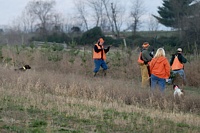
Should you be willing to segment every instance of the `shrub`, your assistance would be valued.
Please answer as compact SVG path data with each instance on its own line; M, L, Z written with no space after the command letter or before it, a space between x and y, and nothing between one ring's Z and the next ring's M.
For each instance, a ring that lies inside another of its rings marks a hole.
M83 34L81 38L81 42L84 44L92 44L97 41L100 37L104 37L104 36L100 27L95 27L89 30L84 33Z
M60 44L53 44L51 47L53 51L62 51L64 48L64 46Z
M163 36L159 37L156 41L156 43L158 47L162 47L166 45L168 45L172 47L180 46L181 42L179 41L178 37L174 36L168 37Z

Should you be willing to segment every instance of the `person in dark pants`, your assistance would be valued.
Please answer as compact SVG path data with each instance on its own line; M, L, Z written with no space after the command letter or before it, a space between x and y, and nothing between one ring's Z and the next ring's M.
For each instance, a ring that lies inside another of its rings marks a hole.
M180 48L178 48L176 53L172 55L170 62L170 65L174 75L179 74L181 77L183 81L182 80L182 85L186 84L185 83L186 77L185 79L184 64L185 62L186 64L187 60L182 54L182 49Z
M93 52L93 56L95 67L93 71L94 72L94 76L96 76L97 72L99 71L100 67L102 67L104 72L104 76L106 75L106 71L108 68L106 62L105 63L106 57L106 53L109 51L110 47L109 45L108 48L105 49L103 45L104 43L104 42L103 38L100 38L94 46Z

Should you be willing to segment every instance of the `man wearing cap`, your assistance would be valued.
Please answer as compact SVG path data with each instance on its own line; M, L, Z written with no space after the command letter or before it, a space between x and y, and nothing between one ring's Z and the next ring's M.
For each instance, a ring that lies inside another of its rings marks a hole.
M93 56L95 67L93 71L94 72L94 76L96 76L96 75L99 70L101 66L102 67L104 72L104 76L106 75L106 71L108 68L106 62L105 63L106 57L106 53L109 51L110 47L109 45L107 49L105 49L103 45L104 41L103 38L100 38L94 46L93 52Z
M144 42L142 46L143 48L141 52L141 57L144 62L145 63L140 65L142 78L142 88L144 88L148 87L150 82L149 79L150 76L148 70L148 63L152 60L152 56L150 56L150 52L148 50L149 46L150 46L148 42Z
M184 67L184 63L188 62L187 61L187 60L182 54L182 49L180 48L178 48L176 53L172 55L170 62L170 65L173 72L173 74L177 74L178 73L183 79L183 83L185 82L185 78Z

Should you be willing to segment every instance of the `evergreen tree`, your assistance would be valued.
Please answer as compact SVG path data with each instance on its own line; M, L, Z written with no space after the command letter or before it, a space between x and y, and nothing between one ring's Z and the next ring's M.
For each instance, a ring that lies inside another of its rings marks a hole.
M95 27L83 33L83 34L81 38L81 42L84 44L94 44L100 37L104 37L104 35L100 27Z
M196 1L194 0L163 0L163 5L162 7L158 7L158 12L160 16L157 16L153 15L159 22L160 23L166 26L166 27L170 27L175 28L182 30L184 27L184 21L186 17L187 19L189 15L190 17L190 6L193 1Z
M163 0L163 5L160 7L158 7L158 12L159 16L153 15L159 22L167 27L169 27L173 28L177 30L179 34L178 39L178 43L176 43L176 45L180 45L182 47L187 47L187 48L190 52L195 46L197 50L198 49L197 46L200 46L200 24L199 26L200 20L200 10L199 12L200 5L200 1L194 0Z

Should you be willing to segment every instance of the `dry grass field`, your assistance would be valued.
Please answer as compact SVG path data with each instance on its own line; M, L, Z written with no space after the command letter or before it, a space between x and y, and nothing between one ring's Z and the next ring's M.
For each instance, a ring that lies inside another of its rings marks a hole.
M192 56L190 57L190 62L185 65L187 80L187 85L185 88L186 95L183 100L173 99L173 91L171 85L167 85L164 97L158 93L153 96L151 94L149 88L143 89L140 88L140 69L136 62L138 53L136 50L122 52L121 50L110 51L108 55L108 62L109 70L105 78L100 71L95 79L92 75L93 63L91 56L91 52L80 52L77 54L70 54L77 51L53 51L49 49L39 49L21 48L17 53L15 48L3 48L2 53L3 59L0 65L0 132L3 133L68 133L83 133L94 132L105 133L109 132L114 133L128 133L132 132L157 133L165 132L169 133L173 132L188 133L196 133L200 132L200 79L199 75L200 73L199 60ZM33 68L24 72L13 70L25 64L28 64Z

